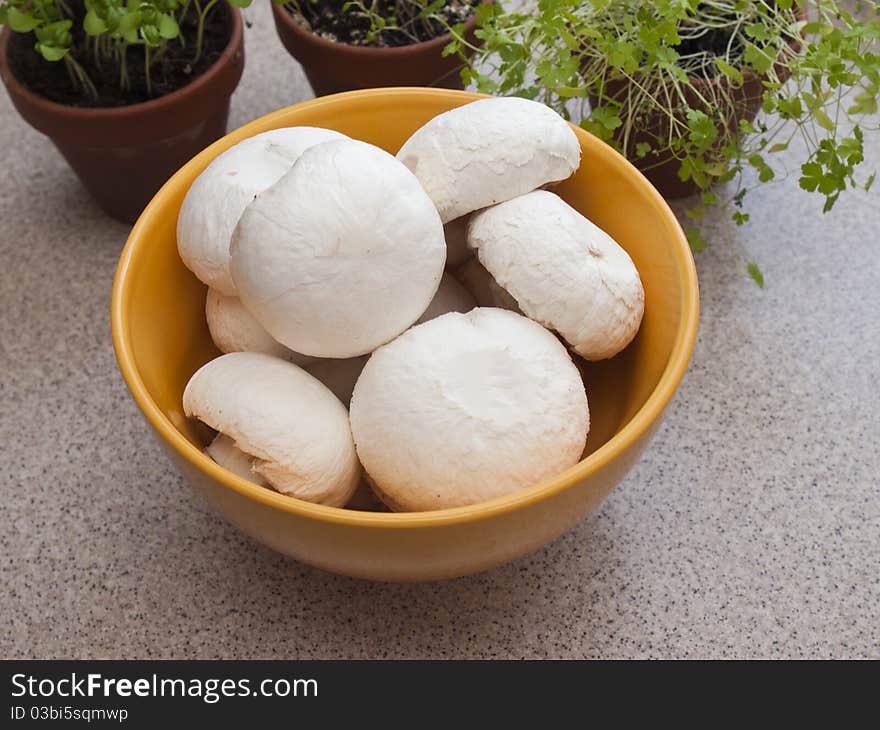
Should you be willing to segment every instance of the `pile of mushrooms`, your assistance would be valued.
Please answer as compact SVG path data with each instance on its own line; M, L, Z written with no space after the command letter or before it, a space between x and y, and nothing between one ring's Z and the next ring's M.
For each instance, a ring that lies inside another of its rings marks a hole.
M311 503L368 510L421 511L464 506L508 495L566 470L582 458L589 428L589 409L584 384L573 356L595 361L616 355L637 335L644 309L644 291L633 261L611 237L546 188L570 176L580 165L580 145L570 125L545 105L518 98L492 98L469 103L431 119L405 142L396 155L330 130L307 127L277 129L242 141L215 159L191 185L178 217L177 240L182 261L208 288L205 313L211 337L222 354L195 372L182 395L185 413L218 431L205 453L224 468L259 485Z

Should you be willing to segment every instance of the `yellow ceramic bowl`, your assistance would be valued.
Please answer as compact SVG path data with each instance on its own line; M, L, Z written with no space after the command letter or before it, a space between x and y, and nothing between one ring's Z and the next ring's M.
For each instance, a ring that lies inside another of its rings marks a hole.
M310 504L249 483L215 464L201 451L210 436L208 430L183 416L181 400L185 384L198 367L218 354L209 337L204 315L205 287L184 267L177 253L175 231L179 207L192 181L218 154L245 138L279 126L307 125L331 128L394 153L414 130L438 113L479 98L475 93L421 88L396 88L350 92L304 102L260 118L221 139L189 162L165 184L134 225L120 260L112 298L112 333L119 365L133 397L173 461L191 485L234 525L271 548L320 568L359 577L394 581L442 579L482 571L538 548L578 523L622 480L652 436L686 368L698 325L698 286L693 260L682 230L668 206L639 172L609 147L575 127L584 154L579 171L556 189L562 197L609 233L629 252L640 272L646 292L646 311L638 337L619 357L583 367L590 403L592 425L584 460L552 479L510 496L468 507L421 513L370 513ZM474 134L493 134L491 129L474 129Z

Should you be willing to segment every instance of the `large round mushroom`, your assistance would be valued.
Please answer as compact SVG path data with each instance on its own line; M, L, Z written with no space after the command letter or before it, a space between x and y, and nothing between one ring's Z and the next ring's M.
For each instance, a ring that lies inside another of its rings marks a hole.
M235 295L236 290L229 271L229 248L231 236L241 214L257 194L277 181L308 147L332 140L346 139L345 135L327 129L308 127L290 127L272 130L246 139L230 148L213 160L191 185L181 207L177 224L178 249L183 262L202 282L228 296Z
M307 501L333 506L344 506L355 491L361 472L352 439L346 407L322 384L295 364L261 353L239 352L224 355L207 363L192 376L183 393L184 411L188 417L195 417L232 440L212 444L214 454L240 471L241 456L228 447L233 446L253 460L248 472L263 478L276 491Z
M549 183L560 181L568 177L578 168L581 150L577 137L567 122L557 113L543 104L522 98L502 97L475 101L435 116L413 134L400 149L397 156L417 177L436 206L445 224L468 213L521 195Z
M437 290L443 272L446 250L443 228L436 210L414 175L390 154L365 142L345 140L321 144L306 151L286 175L254 199L240 218L231 242L231 273L244 305L274 338L296 352L318 357L346 358L366 354L405 331L425 311Z
M576 464L583 452L590 420L583 382L568 352L553 334L526 317L504 310L480 307L466 314L450 313L413 328L373 353L357 382L350 407L352 430L361 462L384 502L397 511L419 511L463 506L506 495L535 484Z
M511 295L525 315L558 332L574 350L588 360L611 358L629 344L639 329L644 310L644 292L638 272L627 252L601 229L553 193L538 190L481 211L470 218L468 242L495 283Z

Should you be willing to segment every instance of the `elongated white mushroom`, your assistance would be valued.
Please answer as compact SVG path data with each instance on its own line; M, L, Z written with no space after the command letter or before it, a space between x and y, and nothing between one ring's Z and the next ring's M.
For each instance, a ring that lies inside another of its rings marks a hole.
M334 506L344 506L353 494L361 474L352 439L346 408L323 384L294 364L261 353L239 352L224 355L207 363L192 376L184 391L183 402L185 415L197 418L234 441L236 447L253 459L252 470L279 492L308 501Z
M485 98L437 115L416 131L402 146L397 156L417 177L436 206L445 224L472 211L504 201L531 191L545 184L566 179L577 169L580 159L580 145L574 132L564 119L545 105L524 98Z
M314 362L315 358L299 354L279 343L261 326L245 308L237 297L224 295L215 289L209 289L206 298L206 318L211 338L222 353L239 352L259 352L289 360L301 366Z
M205 448L205 452L218 464L239 476L260 486L267 486L266 481L253 470L255 459L237 447L234 440L222 433L218 433L212 442Z
M416 179L397 159L377 147L354 140L323 143L306 151L288 173L256 198L242 215L231 242L231 272L244 305L276 340L298 352L318 357L345 358L365 354L404 331L424 312L437 290L444 267L446 247L439 215Z
M478 308L466 314L450 313L413 328L372 354L356 385L350 408L352 430L361 462L385 503L400 511L429 510L467 505L505 495L535 484L576 464L583 452L589 425L588 405L580 375L565 347L547 330L525 317L500 309Z
M293 127L272 130L244 140L218 156L193 182L182 204L177 223L178 250L184 263L202 282L226 295L236 295L236 290L229 272L229 250L230 238L241 214L257 194L277 181L309 147L331 140L346 139L344 135L331 130L309 127Z
M590 361L612 357L629 344L639 329L644 310L644 292L638 272L628 254L607 234L556 195L546 191L535 191L480 212L472 217L468 235L469 245L476 250L481 263L500 286L514 298L524 314L560 334L576 352Z

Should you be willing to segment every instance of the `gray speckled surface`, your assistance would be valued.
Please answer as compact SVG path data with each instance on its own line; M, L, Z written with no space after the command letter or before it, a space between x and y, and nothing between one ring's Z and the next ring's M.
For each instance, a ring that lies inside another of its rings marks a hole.
M329 575L283 558L239 534L213 514L183 483L160 452L118 375L110 340L108 313L112 275L128 229L101 216L53 148L18 118L5 94L0 94L0 412L2 528L0 535L0 604L2 657L272 657L293 658L412 657L880 657L880 414L878 410L880 285L878 194L852 194L823 218L819 201L797 192L795 179L767 187L751 200L752 223L738 230L720 219L711 227L712 249L698 258L703 296L701 328L691 367L663 425L640 464L597 512L557 542L524 559L479 576L431 585L373 584ZM263 1L247 12L247 69L233 101L232 126L310 95L298 66L281 50ZM741 275L731 253L759 259L769 285L762 293ZM869 164L880 160L880 136L872 137Z

